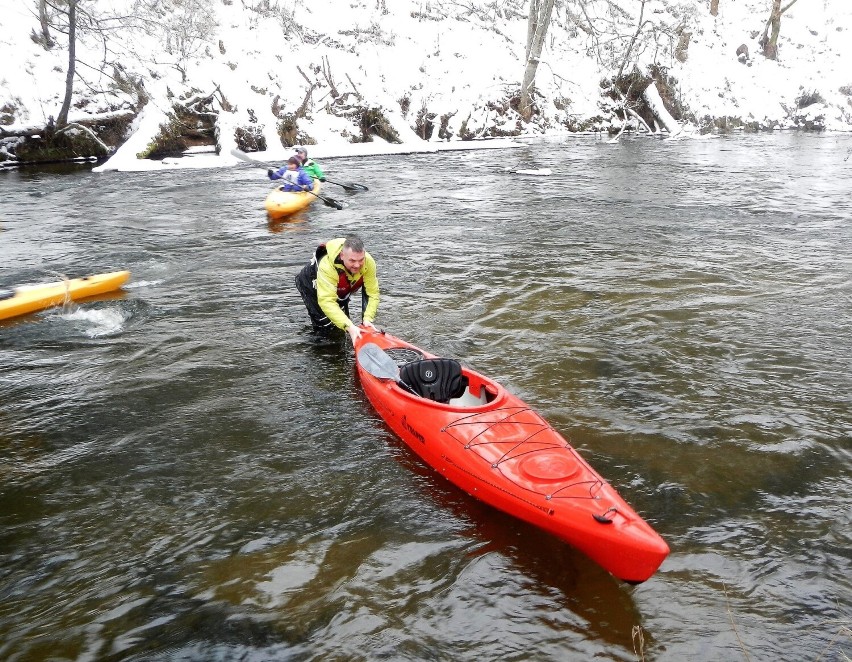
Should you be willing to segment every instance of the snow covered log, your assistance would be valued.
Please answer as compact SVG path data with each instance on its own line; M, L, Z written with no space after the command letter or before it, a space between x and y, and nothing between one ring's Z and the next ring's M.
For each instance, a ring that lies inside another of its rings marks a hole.
M656 119L659 125L663 127L672 137L681 132L682 128L666 109L663 102L655 82L652 82L645 90L642 95L650 110Z
M11 137L31 137L54 132L56 128L52 116L46 124L38 124L26 125L20 124L0 125L0 138ZM86 115L80 114L70 117L68 122L88 127L91 127L117 120L129 120L135 116L135 112L128 109Z

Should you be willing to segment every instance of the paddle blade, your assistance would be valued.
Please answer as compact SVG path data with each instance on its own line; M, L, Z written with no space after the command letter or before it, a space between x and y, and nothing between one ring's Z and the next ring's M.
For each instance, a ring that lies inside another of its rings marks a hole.
M355 183L342 183L338 182L328 179L324 180L329 183L334 184L343 188L347 191L351 192L358 191L365 191L369 190L367 186L361 184Z
M231 155L241 160L256 166L265 168L266 166L258 161L249 156L244 152L238 149L231 149L230 151Z
M552 170L548 168L542 168L538 169L518 169L510 170L507 172L514 174L532 175L547 176L552 174Z
M367 343L357 352L357 358L360 365L370 374L381 379L390 379L395 381L399 381L399 368L392 358L382 350L379 346L374 343Z
M340 210L344 209L344 205L338 201L334 199L321 196L317 196L328 206L332 207L336 209Z

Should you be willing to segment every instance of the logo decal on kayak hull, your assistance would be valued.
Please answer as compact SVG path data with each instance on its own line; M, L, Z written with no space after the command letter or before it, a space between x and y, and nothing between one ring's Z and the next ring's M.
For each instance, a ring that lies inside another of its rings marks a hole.
M422 433L421 433L410 424L407 421L406 415L405 417L404 415L401 422L403 427L421 443L425 445L425 439Z

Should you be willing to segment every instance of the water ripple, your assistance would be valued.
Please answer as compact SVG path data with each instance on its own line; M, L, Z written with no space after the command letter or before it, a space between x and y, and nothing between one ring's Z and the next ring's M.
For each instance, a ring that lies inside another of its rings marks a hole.
M313 205L297 224L269 225L261 207L269 182L255 169L95 175L81 168L54 176L4 171L1 284L51 281L50 273L83 274L130 268L134 274L122 293L0 322L0 575L0 657L127 660L336 659L635 659L634 634L641 627L646 658L662 660L838 656L849 639L835 639L850 610L850 507L852 238L847 137L781 134L685 141L625 140L616 146L589 138L535 140L518 149L329 160L324 166L342 180L366 182L371 190L346 197L344 211ZM621 584L574 549L472 499L426 467L383 424L359 390L350 345L314 341L293 278L319 242L358 229L377 259L383 291L378 323L433 352L454 357L498 380L542 413L668 542L673 552L653 579L635 588ZM512 176L505 168L516 164L553 171L549 177Z

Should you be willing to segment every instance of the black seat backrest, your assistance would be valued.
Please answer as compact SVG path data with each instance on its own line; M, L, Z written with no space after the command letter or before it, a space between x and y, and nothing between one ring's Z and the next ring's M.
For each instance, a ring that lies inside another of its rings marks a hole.
M462 374L461 364L457 360L446 358L435 358L408 362L400 368L400 381L414 394L437 402L446 403L452 398L461 397L468 385L468 378Z

